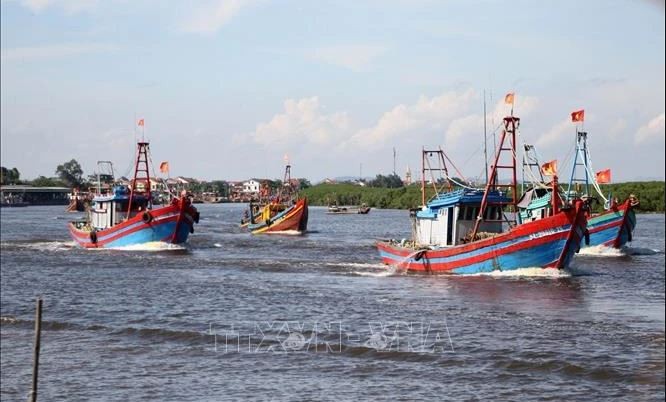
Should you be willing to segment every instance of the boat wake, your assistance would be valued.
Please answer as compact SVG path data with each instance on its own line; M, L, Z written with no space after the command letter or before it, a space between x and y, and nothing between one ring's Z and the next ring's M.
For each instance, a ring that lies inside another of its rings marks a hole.
M363 268L378 269L382 269L382 270L386 269L386 265L379 263L361 263L341 262L330 262L323 265L329 266L340 267Z
M178 251L187 250L187 247L183 245L174 244L158 241L153 242L149 242L145 243L119 247L114 247L103 249L104 248L90 249L93 250L110 250L133 251L147 251L151 252L168 251Z
M382 270L377 272L365 271L353 271L352 274L357 276L372 277L380 278L383 277L401 276L406 274L407 270L403 267L395 265L380 265ZM379 265L377 264L367 264L370 265Z
M519 269L503 271L497 271L460 275L465 277L476 276L507 277L520 278L520 277L552 278L556 279L561 278L568 278L572 276L572 272L565 270L552 268L528 267Z
M29 241L27 242L1 242L0 247L3 249L9 249L13 248L20 249L27 249L39 251L66 251L76 247L76 243L73 241Z
M663 253L663 251L656 249L638 247L634 247L626 246L623 250L626 254L627 255L653 255Z
M581 248L578 254L586 256L609 257L619 257L626 256L625 249L618 249L610 247L603 245L598 245L589 247Z
M295 236L299 236L304 234L304 232L296 230L284 230L286 231L281 231L265 232L261 234L265 234L278 235Z

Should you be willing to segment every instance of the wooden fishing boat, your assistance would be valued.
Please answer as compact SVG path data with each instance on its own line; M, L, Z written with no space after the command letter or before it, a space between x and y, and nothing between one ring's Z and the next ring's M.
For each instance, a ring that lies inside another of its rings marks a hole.
M489 179L484 190L467 187L453 191L446 167L446 160L450 160L441 149L437 151L422 151L422 208L412 211L413 227L413 240L396 240L379 241L377 245L382 261L386 264L413 272L468 274L539 267L564 269L568 267L575 253L579 250L586 226L586 205L582 200L566 203L556 197L551 204L551 214L538 221L520 224L509 218L505 208L512 207L515 213L517 199L515 147L518 118L512 116L504 118L504 126ZM434 171L427 159L434 154L438 156L440 169L444 171L449 187L447 192L440 193L436 186L437 180L431 180L435 189L435 196L426 203L425 196L425 183L426 171ZM511 170L511 184L500 184L497 172L501 169ZM504 162L500 161L502 154L509 155ZM553 184L557 186L556 176Z
M254 234L304 234L307 230L308 212L307 198L300 198L290 205L277 202L273 202L268 204L261 209L261 214L259 220L249 223L247 227Z
M558 188L558 196L568 200L582 199L589 203L598 202L598 198L591 195L591 186L596 192L598 197L603 199L603 211L598 213L592 213L591 209L587 209L587 226L584 236L583 247L605 246L620 249L632 240L636 222L635 208L640 204L638 198L631 193L624 201L620 203L610 195L606 198L600 188L590 166L591 160L587 145L587 132L577 131L576 152L573 163L570 181L566 192ZM547 214L547 209L554 191L536 181L531 188L524 193L518 205L520 222L527 222L540 219ZM539 166L538 159L535 154L530 161L523 161L523 170L530 169L533 165ZM582 175L579 169L583 170Z
M199 220L199 213L191 204L191 200L184 191L179 197L173 197L169 205L153 209L151 193L150 177L148 169L148 142L139 142L134 177L131 186L115 186L109 194L97 194L93 199L92 206L86 219L69 223L69 230L72 237L80 246L87 248L114 248L156 242L162 242L174 244L181 244L187 241L188 235L194 231L193 227Z
M267 205L264 203L254 203L250 202L249 207L245 210L241 219L240 228L246 228L251 222L255 222L259 221L263 212L263 208Z
M364 204L358 207L354 206L348 206L350 207L333 205L328 206L326 214L336 215L353 214L368 214L371 208Z
M245 216L249 216L250 220L247 224L247 228L254 234L292 234L299 235L305 233L307 229L308 215L308 206L307 199L298 197L296 189L293 187L290 172L291 166L287 163L284 176L283 185L277 195L264 205L256 209L257 213L254 213L252 203L250 206L250 212Z

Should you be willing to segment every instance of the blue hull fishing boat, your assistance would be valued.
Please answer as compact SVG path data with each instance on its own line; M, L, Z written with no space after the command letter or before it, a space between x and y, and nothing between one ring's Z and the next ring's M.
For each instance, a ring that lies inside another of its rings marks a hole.
M134 177L130 188L123 186L115 186L111 194L101 194L94 197L92 206L86 219L69 223L69 230L72 237L80 246L87 248L115 248L155 242L163 242L173 244L181 244L186 242L190 233L194 232L193 225L199 221L199 212L191 204L190 198L183 192L180 197L174 197L169 205L158 208L152 208L150 177L148 170L148 142L139 142Z
M587 145L587 132L577 130L576 137L576 150L570 179L567 190L558 189L558 196L570 200L582 199L589 203L598 202L598 198L591 195L591 186L603 201L603 211L599 213L587 213L587 228L584 234L583 247L605 246L620 249L632 240L636 222L635 208L640 204L635 195L630 194L626 200L620 203L609 194L608 198L604 196L599 184L610 182L610 170L606 170L593 174L590 157ZM541 178L533 182L533 187L524 192L523 196L518 205L519 209L519 221L523 223L541 219L551 201L553 190L544 184L540 169L538 174ZM523 171L539 165L534 146L528 146L531 153L527 155L523 161Z
M425 181L426 171L434 170L425 162L429 156L436 154L447 178L446 160L451 160L441 151L422 151L422 208L412 212L413 226L413 239L400 241L390 240L377 242L377 246L382 260L386 264L412 271L432 273L445 273L466 274L512 270L531 267L566 269L580 246L586 227L586 215L587 206L583 201L565 202L556 197L551 204L548 216L534 222L516 225L507 215L506 206L516 208L517 200L515 143L519 118L511 116L504 119L504 127L489 180L484 190L469 188L453 191L450 182L448 192L440 193L435 184L438 180L432 179L435 195L431 200L425 202ZM498 169L507 169L513 172L511 184L499 184ZM500 156L504 153L509 153L509 159L501 163ZM558 184L555 177L554 188Z

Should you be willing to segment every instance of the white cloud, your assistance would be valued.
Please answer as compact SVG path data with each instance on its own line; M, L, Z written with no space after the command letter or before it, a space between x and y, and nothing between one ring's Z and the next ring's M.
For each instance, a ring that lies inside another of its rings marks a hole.
M467 138L472 135L476 135L475 141L484 139L482 134L483 122L483 114L472 114L453 120L449 125L446 131L445 138L447 147L456 145Z
M567 141L571 141L572 135L574 128L569 118L566 118L552 127L542 135L540 137L536 142L537 149L548 148L548 147L553 148L554 145L560 145Z
M267 123L261 123L257 125L255 131L248 136L255 142L267 146L274 146L279 145L285 147L296 144L315 144L319 146L335 145L340 138L349 135L350 126L349 119L346 113L340 112L329 114L324 113L317 97L311 97L298 100L289 99L284 102L284 113L277 114Z
M355 71L363 71L367 70L375 59L384 53L388 49L384 46L372 45L337 45L318 48L310 51L308 55L311 59L349 69Z
M72 43L68 44L60 44L43 46L25 47L2 49L1 54L1 58L3 62L20 61L26 61L48 59L66 57L81 54L113 51L118 49L117 46L109 44L93 44Z
M193 10L191 14L187 17L182 25L182 30L186 32L205 34L214 34L221 28L232 20L239 12L242 8L252 3L252 0L218 0L214 1L209 1Z
M647 142L655 139L664 138L665 132L665 115L666 114L662 113L652 119L646 124L639 128L635 136L635 142L640 144L641 143Z
M442 130L450 124L453 119L469 110L471 105L477 100L475 90L469 89L463 92L451 91L435 97L430 98L423 96L414 104L410 105L400 104L382 115L375 126L358 131L351 140L349 146L373 146L383 143L401 135L409 133L414 134L418 131L425 130Z

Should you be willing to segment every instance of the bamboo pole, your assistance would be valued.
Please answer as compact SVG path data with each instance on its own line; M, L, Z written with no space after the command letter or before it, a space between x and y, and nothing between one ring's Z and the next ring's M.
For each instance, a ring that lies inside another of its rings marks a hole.
M29 402L36 402L37 398L38 370L39 364L40 340L41 329L42 311L42 306L43 302L41 298L37 298L36 306L35 329L35 337L33 357L32 385L29 398Z

